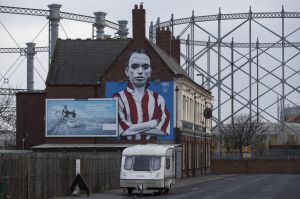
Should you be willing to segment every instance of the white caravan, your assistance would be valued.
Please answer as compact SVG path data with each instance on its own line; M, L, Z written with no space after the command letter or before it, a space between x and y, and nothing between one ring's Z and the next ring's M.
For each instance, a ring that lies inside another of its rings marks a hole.
M165 145L148 144L146 145L137 145L127 148L123 150L122 157L120 175L120 188L127 188L129 194L131 194L133 190L138 190L141 195L144 190L158 190L162 193L163 192L167 193L175 183L175 146Z

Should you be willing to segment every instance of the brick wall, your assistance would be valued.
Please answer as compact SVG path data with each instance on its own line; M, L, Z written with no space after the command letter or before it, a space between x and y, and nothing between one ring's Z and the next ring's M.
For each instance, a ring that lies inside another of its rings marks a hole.
M22 93L16 95L17 120L16 127L16 149L23 149L23 144L25 149L30 147L34 145L38 145L45 142L45 123L44 119L45 111L45 93Z
M75 98L82 99L93 98L102 97L103 87L102 85L81 86L71 86L66 85L62 86L47 86L46 91L46 95L47 99L56 98Z
M107 71L102 80L105 82L106 81L126 81L129 79L128 78L125 74L125 68L128 64L128 59L131 52L133 48L141 48L146 49L150 57L152 70L150 80L160 79L162 81L173 81L174 77L173 73L162 60L158 54L152 48L146 39L143 40L145 41L138 43L134 42L131 42L121 55L117 58L116 62L111 66L109 71Z
M300 174L300 160L298 159L296 160L216 160L212 161L212 173L215 174Z
M165 51L168 55L172 56L176 60L179 65L180 62L180 41L179 39L175 39L172 35L171 37L171 32L169 29L159 28L156 31L156 45Z

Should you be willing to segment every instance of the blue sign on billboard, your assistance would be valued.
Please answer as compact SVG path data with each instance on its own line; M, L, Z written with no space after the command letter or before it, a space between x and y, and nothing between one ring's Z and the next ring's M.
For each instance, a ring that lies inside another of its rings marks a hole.
M64 99L46 99L46 137L107 137L118 136L117 131L118 126L117 115L117 104L115 99L96 99L86 100Z
M137 141L141 135L147 135L147 137L154 136L158 136L158 140L170 140L174 139L173 124L173 81L149 81L148 85L142 95L138 96L137 92L134 91L130 82L106 82L105 96L109 98L113 97L118 100L119 107L118 110L119 136L126 136L131 140L134 135Z

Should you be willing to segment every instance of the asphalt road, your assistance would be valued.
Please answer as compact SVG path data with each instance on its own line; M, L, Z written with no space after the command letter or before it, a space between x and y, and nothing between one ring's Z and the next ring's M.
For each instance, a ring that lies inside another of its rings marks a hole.
M168 195L164 195L156 198L162 198L183 199L187 198L190 199L194 198L209 199L300 199L300 175L241 175L230 178L225 178L217 181L213 181L205 183L196 184L186 187L177 188L172 192Z
M285 174L287 175L279 174L271 174L265 175L242 175L220 176L205 176L181 180L179 180L174 188L167 194L153 194L153 192L146 192L143 196L139 196L136 192L132 195L128 196L126 191L122 193L121 189L110 190L95 194L92 194L89 199L99 198L114 199L121 199L143 198L148 199L152 198L159 199L202 199L300 199L300 175ZM82 193L81 196L76 198L88 198ZM72 197L64 197L60 199L74 198Z

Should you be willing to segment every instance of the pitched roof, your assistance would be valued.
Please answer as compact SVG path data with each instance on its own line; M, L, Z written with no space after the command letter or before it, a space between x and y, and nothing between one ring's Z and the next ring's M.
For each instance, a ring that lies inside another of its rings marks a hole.
M58 39L56 43L54 54L47 78L46 85L95 85L101 78L105 72L126 47L132 39L116 39L94 40L64 40Z
M170 69L171 70L176 74L178 74L183 75L189 79L190 79L189 75L187 74L185 70L181 67L180 66L174 58L170 56L163 50L156 45L149 42L153 49L159 54L161 58L166 64Z

